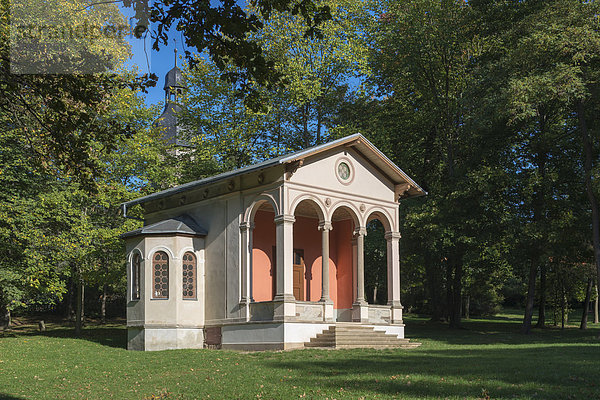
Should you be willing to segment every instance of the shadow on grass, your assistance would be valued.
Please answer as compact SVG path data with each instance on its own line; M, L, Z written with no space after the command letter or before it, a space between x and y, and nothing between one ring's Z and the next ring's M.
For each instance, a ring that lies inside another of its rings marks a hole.
M21 397L16 397L12 395L10 395L3 393L0 392L0 400L21 400L26 399Z
M401 398L409 396L420 397L445 397L450 396L492 398L568 398L595 399L600 397L600 388L597 381L598 361L600 357L600 348L571 345L560 347L539 345L530 347L509 348L455 349L429 350L425 348L407 351L382 351L374 353L362 350L351 350L342 362L326 353L310 350L314 358L307 360L269 360L270 366L278 369L303 371L294 383L299 386L351 390L359 392L397 396Z
M74 331L74 327L61 324L48 324L46 331L41 332L37 330L32 326L26 326L21 328L3 332L3 336L7 337L26 336L36 336L69 339L78 339L92 342L111 347L126 349L127 341L127 330L122 324L92 325L85 326L82 330L81 335L77 336Z
M484 320L466 320L462 322L463 329L449 329L448 324L439 322L435 322L421 318L413 318L409 317L405 319L407 337L413 338L417 341L425 341L430 340L453 345L525 344L553 344L562 343L566 344L593 343L600 344L598 339L599 329L594 326L584 330L573 328L562 329L555 327L548 326L544 329L534 328L529 335L520 334L521 322L506 316L506 320L497 318Z

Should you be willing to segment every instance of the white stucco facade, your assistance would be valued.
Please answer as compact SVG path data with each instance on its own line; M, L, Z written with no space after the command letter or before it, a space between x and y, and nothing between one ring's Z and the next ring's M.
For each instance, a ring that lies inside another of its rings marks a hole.
M171 189L124 204L124 211L139 203L144 206L145 228L125 235L128 263L128 302L127 306L128 348L136 350L155 350L212 346L235 349L278 349L297 348L338 321L355 322L404 337L400 288L398 199L423 195L423 190L360 135L354 135L325 145ZM364 238L367 222L377 218L385 228L387 244L387 305L366 304L364 290ZM159 252L168 256L168 298L152 298L153 258ZM192 252L196 260L195 299L184 298L182 257ZM301 254L297 248L300 241L318 243L319 253L313 264L307 261L315 246L306 244ZM139 277L139 299L136 299L134 260L135 253L141 258ZM270 270L262 275L258 272L261 266ZM309 277L312 264L318 274ZM256 247L259 240L265 243L261 250ZM273 235L272 243L265 239Z

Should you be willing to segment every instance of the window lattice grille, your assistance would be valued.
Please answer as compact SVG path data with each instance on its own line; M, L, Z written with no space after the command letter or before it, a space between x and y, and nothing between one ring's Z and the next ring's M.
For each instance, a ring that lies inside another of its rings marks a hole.
M155 253L153 260L153 298L160 299L164 299L168 298L169 294L169 263L168 256L164 251L159 251Z
M196 269L196 258L194 254L190 252L186 252L183 257L183 279L182 283L183 297L185 299L196 299L196 284L197 280Z
M141 259L140 255L136 253L133 257L132 270L132 300L140 300L140 269Z

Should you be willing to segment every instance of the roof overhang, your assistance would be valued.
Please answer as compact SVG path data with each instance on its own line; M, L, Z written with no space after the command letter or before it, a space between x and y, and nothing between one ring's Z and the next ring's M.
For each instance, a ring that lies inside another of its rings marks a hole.
M361 154L371 163L375 166L389 179L396 185L397 199L403 199L422 196L427 194L420 186L361 134L357 133L340 139L297 152L272 159L242 168L178 186L136 199L122 204L124 210L132 206L168 197L180 193L210 185L226 179L230 179L237 176L279 165L297 164L307 158L341 147L351 147Z

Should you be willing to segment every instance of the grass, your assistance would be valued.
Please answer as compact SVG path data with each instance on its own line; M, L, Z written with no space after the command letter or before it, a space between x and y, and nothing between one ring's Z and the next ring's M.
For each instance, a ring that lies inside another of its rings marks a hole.
M449 330L444 324L430 322L425 318L410 316L406 318L406 335L422 342L421 348L407 350L307 350L249 353L208 350L179 350L156 352L134 352L125 350L126 332L122 324L87 326L81 338L74 338L71 328L49 323L47 332L38 333L28 324L0 335L0 399L104 399L108 398L127 399L161 398L170 399L366 399L379 398L416 399L433 398L468 399L600 399L600 343L597 324L584 332L572 326L564 330L552 328L537 330L527 336L519 334L521 315L506 313L487 319L473 319L465 322L463 330Z

